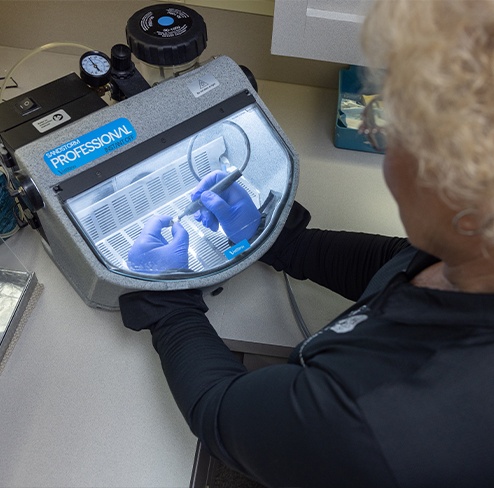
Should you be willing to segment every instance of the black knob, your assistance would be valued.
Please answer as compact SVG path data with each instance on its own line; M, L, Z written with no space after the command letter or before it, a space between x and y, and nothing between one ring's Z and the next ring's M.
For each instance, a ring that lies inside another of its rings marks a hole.
M207 39L207 32L205 23L201 15L187 7L174 4L159 4L138 10L127 22L126 31L127 42L133 54L140 60L152 65L165 66L176 66L188 63L198 57L206 49Z
M20 172L16 172L11 180L16 191L16 194L21 200L23 207L27 208L34 213L44 207L44 202L36 185L30 177Z
M256 92L258 92L258 85L256 80L252 72L246 66L240 65L239 66L245 75L246 76Z
M112 47L111 52L111 58L112 74L116 74L127 73L134 69L134 65L131 59L132 54L130 49L127 45L121 44L117 44Z

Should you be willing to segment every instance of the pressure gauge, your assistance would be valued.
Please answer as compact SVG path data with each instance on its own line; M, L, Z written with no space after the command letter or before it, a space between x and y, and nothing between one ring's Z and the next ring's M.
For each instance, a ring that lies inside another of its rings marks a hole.
M110 82L111 76L111 67L110 58L102 52L98 51L88 51L81 56L80 61L80 75L82 80L87 84L92 87L98 88L103 86Z

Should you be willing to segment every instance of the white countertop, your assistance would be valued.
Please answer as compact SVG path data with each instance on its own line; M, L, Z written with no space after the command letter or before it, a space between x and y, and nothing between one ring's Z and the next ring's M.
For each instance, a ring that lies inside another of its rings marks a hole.
M137 333L124 329L118 313L91 309L85 305L46 254L35 231L26 228L6 242L30 272L34 271L44 290L17 343L0 377L0 486L73 487L188 487L196 442L174 403L147 331ZM260 80L259 93L300 154L301 172L297 198L314 215L311 226L404 235L395 205L385 187L381 172L381 156L337 149L331 144L337 95L334 91ZM282 275L257 262L224 284L224 291L216 297L206 296L210 321L233 349L262 352L264 345L290 348L302 340L288 303ZM41 53L27 60L13 75L20 88L5 91L5 98L10 98L78 69L78 55ZM314 284L291 281L303 315L312 331L322 327L349 303ZM4 74L27 51L0 47L0 74Z

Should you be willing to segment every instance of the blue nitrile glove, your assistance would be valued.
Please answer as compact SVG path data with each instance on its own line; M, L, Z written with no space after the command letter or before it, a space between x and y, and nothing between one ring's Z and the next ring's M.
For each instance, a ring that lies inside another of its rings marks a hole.
M143 228L141 233L129 251L127 263L131 270L151 274L158 274L168 270L184 270L188 268L188 258L189 236L187 232L180 223L173 224L172 229L173 240L169 243L161 234L162 227L168 227L172 219L170 216L163 215L151 217Z
M213 192L207 190L222 179L227 176L227 172L215 171L204 177L191 195L192 201L196 201L199 197L205 208L203 208L194 214L196 220L202 222L203 225L213 231L217 231L220 224L229 239L233 242L237 243L245 239L250 239L255 233L261 221L261 215L251 198L245 189L235 182L228 188L217 195Z

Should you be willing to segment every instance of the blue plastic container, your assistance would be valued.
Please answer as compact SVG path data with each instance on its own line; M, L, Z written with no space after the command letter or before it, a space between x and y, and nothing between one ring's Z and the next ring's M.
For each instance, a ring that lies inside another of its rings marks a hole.
M340 70L339 77L339 87L337 111L334 138L334 145L339 148L353 150L377 153L372 147L364 134L359 134L358 130L347 127L344 122L344 114L341 108L342 99L360 100L361 96L367 94L371 95L374 93L364 93L362 81L365 76L365 67L352 65L348 68Z
M0 237L7 238L11 232L15 229L17 225L17 221L14 212L14 202L8 191L7 187L7 183L6 176L2 173L0 173Z

